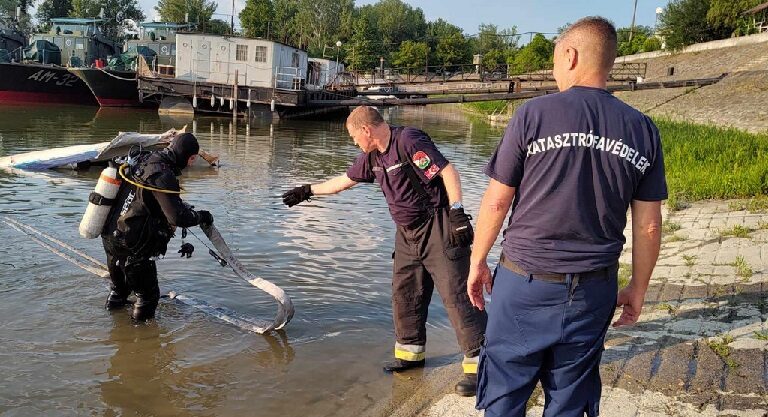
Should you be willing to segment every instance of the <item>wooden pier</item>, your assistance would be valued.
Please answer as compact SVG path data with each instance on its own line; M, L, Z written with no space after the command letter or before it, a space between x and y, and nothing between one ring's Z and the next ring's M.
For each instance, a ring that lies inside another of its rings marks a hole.
M239 112L249 112L252 106L260 106L281 117L305 117L362 105L389 106L416 105L526 99L557 92L557 87L552 83L538 87L526 87L526 83L518 79L506 82L478 83L475 87L467 86L460 88L455 84L435 86L435 84L410 84L405 88L388 86L384 89L361 91L352 88L312 91L299 88L294 89L255 87L188 81L171 78L142 77L138 79L139 96L142 101L153 100L160 102L163 97L185 98L196 110L201 108L235 115ZM652 89L686 87L700 87L716 83L728 74L724 74L718 77L656 82L609 82L608 91L628 91Z

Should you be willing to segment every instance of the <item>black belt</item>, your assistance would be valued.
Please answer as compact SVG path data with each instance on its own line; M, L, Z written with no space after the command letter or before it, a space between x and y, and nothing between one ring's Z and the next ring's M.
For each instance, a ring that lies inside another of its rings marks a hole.
M523 269L518 265L505 257L502 252L499 263L506 268L515 273L538 280L550 282L565 283L567 274L550 273L530 274ZM593 271L574 274L571 275L577 276L582 281L591 278L597 278L606 276L611 269L616 269L617 265L608 267Z

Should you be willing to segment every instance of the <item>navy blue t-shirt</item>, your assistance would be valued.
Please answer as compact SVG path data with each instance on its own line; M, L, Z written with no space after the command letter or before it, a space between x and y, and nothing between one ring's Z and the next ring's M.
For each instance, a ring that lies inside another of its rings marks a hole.
M623 234L627 219L627 211L631 200L658 201L668 198L662 150L658 130L650 119L600 88L573 87L563 92L534 99L519 108L507 127L503 137L484 171L488 176L510 187L517 187L508 226L504 233L503 254L530 273L580 273L607 267L617 262L626 239Z
M448 163L444 156L440 153L428 135L420 130L408 127L391 127L391 138L388 148L375 156L373 167L369 163L370 159L368 153L361 153L345 173L353 181L371 183L375 180L380 186L388 204L390 213L395 223L402 226L408 226L425 217L425 206L421 201L418 193L412 186L408 177L402 168L408 161L400 162L397 149L399 145L411 159L424 188L430 198L426 207L442 207L447 205L447 195L442 181L436 179L441 171Z

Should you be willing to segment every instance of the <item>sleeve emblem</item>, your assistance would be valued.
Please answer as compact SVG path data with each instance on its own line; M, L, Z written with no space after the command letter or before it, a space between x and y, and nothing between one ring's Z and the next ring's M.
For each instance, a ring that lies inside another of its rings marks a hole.
M422 151L418 151L413 155L412 160L415 165L420 169L424 170L430 165L431 161L429 157L426 153Z
M437 164L432 164L424 173L427 178L431 180L440 170L440 169Z

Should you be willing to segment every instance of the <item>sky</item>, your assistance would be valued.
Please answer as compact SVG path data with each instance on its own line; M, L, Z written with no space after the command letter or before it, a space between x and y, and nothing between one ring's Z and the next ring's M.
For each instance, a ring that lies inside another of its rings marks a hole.
M502 29L516 26L519 33L533 32L554 33L563 25L589 15L600 15L611 20L619 27L629 27L631 22L634 0L455 0L403 0L414 8L421 8L427 20L432 21L441 18L464 29L465 34L471 35L477 33L479 24L493 24ZM636 24L654 27L656 17L655 12L658 7L664 7L670 0L637 0L637 11ZM232 8L232 0L218 0L219 6L214 17L229 21ZM149 21L155 17L154 7L157 0L139 0L139 4L144 11ZM376 3L378 0L354 0L357 6ZM235 0L236 15L243 7L246 0ZM467 9L467 4L471 5L471 9ZM236 26L240 26L236 18Z

